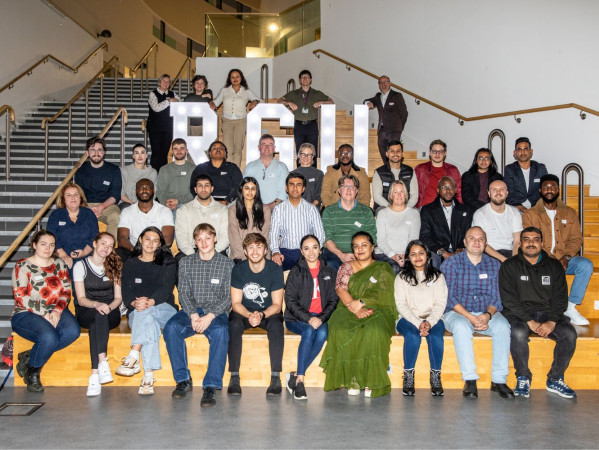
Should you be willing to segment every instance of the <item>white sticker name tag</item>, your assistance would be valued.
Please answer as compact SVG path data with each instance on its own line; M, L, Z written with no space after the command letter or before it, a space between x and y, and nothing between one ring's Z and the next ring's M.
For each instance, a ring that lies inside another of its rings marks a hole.
M275 174L273 173L271 174L269 174L268 177L270 178L274 178L275 176Z
M105 181L107 180L103 181L103 184L106 185L110 185L110 181Z
M354 222L354 225L359 228L363 227L361 226L363 225L359 222L358 221Z
M142 279L140 278L135 278L135 282L136 284L140 284L142 283Z
M525 275L523 275L519 278L523 281L529 281L529 277Z
M330 276L326 276L325 275L324 280L330 280Z
M382 185L386 187L390 185L391 184L387 182L383 182Z
M410 225L412 224L412 221L405 221L405 224Z
M551 281L550 276L542 276L541 282L542 280L542 285L550 285L551 283Z
M536 178L532 181L535 183L539 183L540 182L540 178Z
M66 225L66 222L62 221L59 221L58 224L59 226L63 226Z
M394 104L394 102L390 102L389 105L389 106L393 106Z
M488 277L489 276L485 273L483 274L479 274L479 279L487 279Z
M211 284L220 284L220 280L218 279L213 278L212 280L211 278Z
M222 172L219 174L223 175L227 175L227 172Z
M567 220L565 219L563 219L561 220L562 224L567 224Z
M105 275L102 279L102 281L106 282L111 280L106 276Z
M376 283L378 282L375 278L371 276L370 279L370 280L372 283Z
M218 214L214 213L216 214L211 214L211 218L218 218Z
M315 178L311 178L307 181L310 182L315 182L316 181Z
M184 176L188 173L185 171L184 171L180 172L181 177L182 176Z
M467 212L463 212L463 217L467 216Z

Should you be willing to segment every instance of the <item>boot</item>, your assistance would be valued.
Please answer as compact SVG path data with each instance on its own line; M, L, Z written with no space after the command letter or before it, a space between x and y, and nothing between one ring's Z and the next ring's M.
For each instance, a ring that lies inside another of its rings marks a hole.
M404 396L414 396L415 392L414 383L414 373L415 369L408 369L404 370L403 381L403 388L402 392Z
M27 350L18 354L18 362L16 366L16 370L18 374L20 377L24 377L26 372L30 357L30 354L31 350Z
M40 375L42 368L35 368L28 365L26 371L24 378L24 382L27 384L27 389L31 392L43 392L44 388L42 384L40 379Z
M430 379L431 391L433 396L443 396L444 392L441 381L441 371L437 370L431 369L430 374Z

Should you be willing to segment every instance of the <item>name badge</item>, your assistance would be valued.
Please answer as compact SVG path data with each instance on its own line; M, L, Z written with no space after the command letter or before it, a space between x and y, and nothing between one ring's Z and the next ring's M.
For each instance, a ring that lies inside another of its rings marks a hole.
M302 108L302 114L308 114L309 112L308 108Z
M467 216L467 212L463 212L463 217Z
M218 214L211 214L211 218L218 218Z
M223 175L227 175L227 172L222 172L219 174Z
M386 187L391 185L389 184L391 183L386 182L383 182L382 185Z
M536 178L532 181L535 183L539 183L540 182L540 178Z
M394 104L394 102L390 102L389 105L389 106L393 106Z
M377 283L378 282L375 278L371 276L369 280L373 283Z
M218 279L213 278L212 280L211 278L211 284L220 284L220 280Z
M42 280L43 278L43 276L42 275L38 275L32 278L36 281Z
M486 274L479 274L479 279L487 279L488 277L488 275Z
M359 222L358 221L354 222L354 225L359 228L363 227L361 226L363 225Z
M567 220L565 219L563 219L561 220L562 224L567 224Z
M551 283L550 276L542 276L541 282L542 280L542 285L550 285Z
M315 182L315 178L311 178L307 181L311 182Z
M180 172L181 177L182 176L184 176L188 173L185 171L184 171Z
M66 222L62 221L59 221L58 224L59 226L63 226L66 225Z
M110 185L110 181L105 181L107 180L103 181L103 184L106 185Z
M523 281L529 281L529 277L525 275L523 275L519 278Z
M274 178L275 176L275 174L273 173L271 174L269 174L268 177L270 178Z
M325 275L324 280L330 280L330 276L326 276Z
M106 276L105 275L102 279L102 281L103 281L105 282L110 281L108 277Z
M412 224L412 221L405 221L405 224L410 225Z
M142 279L140 278L135 278L135 282L136 284L140 284L142 283Z

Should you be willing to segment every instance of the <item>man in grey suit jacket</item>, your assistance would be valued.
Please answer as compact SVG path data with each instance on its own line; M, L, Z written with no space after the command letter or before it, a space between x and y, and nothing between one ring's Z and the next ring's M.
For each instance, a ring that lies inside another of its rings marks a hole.
M378 132L378 144L379 150L383 163L387 163L387 158L386 153L389 141L396 140L400 140L408 115L408 113L404 99L401 93L390 89L391 85L390 78L384 75L380 77L378 82L380 91L373 97L363 101L371 109L376 107L379 115Z
M505 167L504 174L504 181L509 192L506 203L510 205L516 206L522 213L536 204L540 197L540 179L548 173L544 164L531 160L533 153L530 141L527 137L521 137L516 140L515 149L513 154L516 161Z

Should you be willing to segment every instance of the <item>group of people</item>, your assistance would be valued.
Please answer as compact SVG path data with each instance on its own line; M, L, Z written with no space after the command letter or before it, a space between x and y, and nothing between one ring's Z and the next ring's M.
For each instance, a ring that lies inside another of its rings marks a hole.
M564 374L576 347L575 325L589 324L574 306L582 302L592 271L592 262L577 255L583 240L577 214L559 200L559 179L534 160L529 138L517 139L513 162L500 175L490 149L478 149L471 168L461 176L457 168L446 162L447 144L437 139L429 145L429 161L412 168L403 163L403 145L399 139L408 114L401 95L389 89L389 77L379 79L380 93L365 103L379 109L379 147L384 164L375 170L371 185L366 170L355 165L352 145L344 144L338 148L338 162L324 173L316 168L318 132L312 109L332 100L312 87L310 71L300 72L300 92L293 91L278 100L296 113L298 167L291 171L275 157L275 138L265 133L258 142L259 158L240 169L245 119L240 114L257 103L240 70L231 70L226 85L213 100L205 76L195 77L193 101L209 101L214 108L223 103L223 141L214 141L207 150L208 161L197 166L189 161L186 140L158 135L163 112L176 97L168 91L170 80L166 75L150 98L152 167L147 167L147 149L139 143L133 147L133 163L121 169L105 160L106 144L100 137L89 138L86 147L88 159L62 191L45 229L31 239L32 256L17 262L13 275L15 306L12 322L14 332L35 343L31 350L20 353L17 369L31 391L42 391L40 371L52 354L78 339L81 327L89 329L91 369L87 395L100 395L102 385L113 381L106 353L110 329L117 327L124 312L131 330L131 349L114 373L128 377L144 371L138 392L142 395L153 394L154 371L162 368L158 344L162 329L176 383L173 398L184 398L194 385L187 364L185 338L204 333L211 344L201 406L215 405L215 391L221 389L227 358L230 372L229 395L241 395L240 365L244 330L257 327L267 330L272 377L266 395L280 395L285 328L301 336L296 370L286 375L285 387L297 399L307 399L304 376L327 342L320 364L326 374L325 390L347 388L349 395L381 396L390 393L389 354L392 336L397 332L404 336L403 395L414 396L415 363L423 336L428 342L431 393L443 396L441 377L445 330L452 332L466 397L478 396L472 339L473 332L493 337L492 389L503 397L530 396L531 373L528 367L528 336L533 333L556 341L554 361L547 378L547 390L569 398L577 396L564 381ZM161 141L172 147L173 162L153 164ZM518 379L515 391L506 385L510 350ZM575 274L569 297L564 274ZM229 160L229 148L240 150L234 162ZM75 317L66 306L72 296L75 303ZM107 232L98 233L98 220L107 224ZM178 306L172 293L178 287Z

